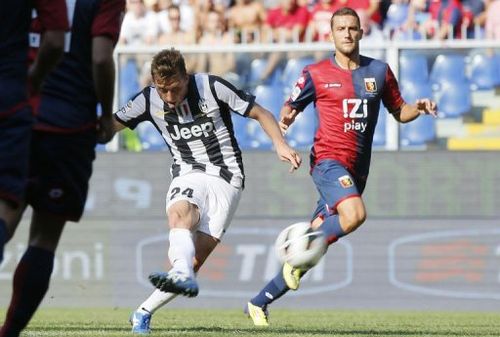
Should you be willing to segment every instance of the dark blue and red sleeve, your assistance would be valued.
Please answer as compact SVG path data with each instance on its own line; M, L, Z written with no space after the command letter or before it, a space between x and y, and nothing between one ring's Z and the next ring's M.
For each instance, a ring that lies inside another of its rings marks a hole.
M285 104L289 106L293 109L295 109L299 111L303 111L307 106L309 104L315 100L316 94L314 84L310 74L307 67L303 70L302 74L296 82L292 90L292 92Z
M390 113L398 112L404 103L405 103L402 97L400 92L398 83L392 71L388 65L385 80L384 91L382 95L382 100L384 105Z

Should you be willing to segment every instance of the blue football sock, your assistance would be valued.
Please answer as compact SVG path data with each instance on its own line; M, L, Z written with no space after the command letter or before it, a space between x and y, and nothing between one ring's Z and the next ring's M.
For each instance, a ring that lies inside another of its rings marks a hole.
M282 269L281 267L279 273L260 291L258 295L251 299L250 302L254 305L264 308L285 294L289 289L286 284L282 274Z
M0 332L0 336L18 336L28 323L40 304L48 289L49 285L50 277L52 273L54 261L54 253L37 247L29 246L18 265L14 274L13 283L13 292L10 304L4 324Z
M335 242L339 239L347 234L343 230L340 224L339 215L335 214L325 218L323 222L319 228L324 234L327 239L328 244L331 244Z
M4 220L0 218L0 264L2 263L3 259L3 257L4 247L7 240L7 230L6 225Z

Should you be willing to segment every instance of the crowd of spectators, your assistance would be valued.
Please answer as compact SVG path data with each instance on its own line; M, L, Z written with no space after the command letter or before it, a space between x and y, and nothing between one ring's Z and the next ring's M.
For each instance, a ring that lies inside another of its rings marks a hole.
M121 30L120 45L160 45L164 47L195 44L200 45L221 45L239 43L325 42L329 40L331 14L340 7L349 6L357 11L361 19L364 32L363 43L374 45L388 39L412 40L423 39L452 39L479 38L500 39L500 0L127 0L127 9ZM239 61L238 55L228 53L219 55L189 55L186 59L189 72L209 72L217 74L231 74L231 70L236 68ZM277 55L263 73L264 79L280 60ZM147 72L142 82L148 81Z
M329 22L332 12L341 7L348 6L357 10L360 15L366 18L365 29L384 32L383 38L425 39L470 38L500 38L500 16L498 12L500 0L260 0L127 0L128 9L124 19L120 43L125 44L172 44L213 43L298 42L329 41Z

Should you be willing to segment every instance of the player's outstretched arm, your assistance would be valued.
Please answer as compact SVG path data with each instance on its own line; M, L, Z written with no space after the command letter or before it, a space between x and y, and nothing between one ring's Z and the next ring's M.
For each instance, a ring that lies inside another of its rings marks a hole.
M437 118L437 104L433 101L427 98L418 99L415 104L403 104L403 105L399 113L393 115L399 122L404 123L410 122L416 119L420 115L431 115Z
M297 152L287 144L275 119L271 113L256 103L249 112L249 117L258 121L261 126L271 139L273 143L279 159L283 161L288 161L291 165L290 172L299 168L301 163L301 158Z
M280 117L279 126L282 134L285 135L289 127L294 121L298 113L298 111L285 104L281 110L280 113Z

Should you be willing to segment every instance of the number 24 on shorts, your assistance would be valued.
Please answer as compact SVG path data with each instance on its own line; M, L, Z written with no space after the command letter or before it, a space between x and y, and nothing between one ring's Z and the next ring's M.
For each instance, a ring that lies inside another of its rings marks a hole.
M170 200L174 199L178 193L182 193L180 194L187 196L188 198L192 198L193 196L193 189L189 188L184 189L183 191L181 192L181 189L178 187L172 188Z

